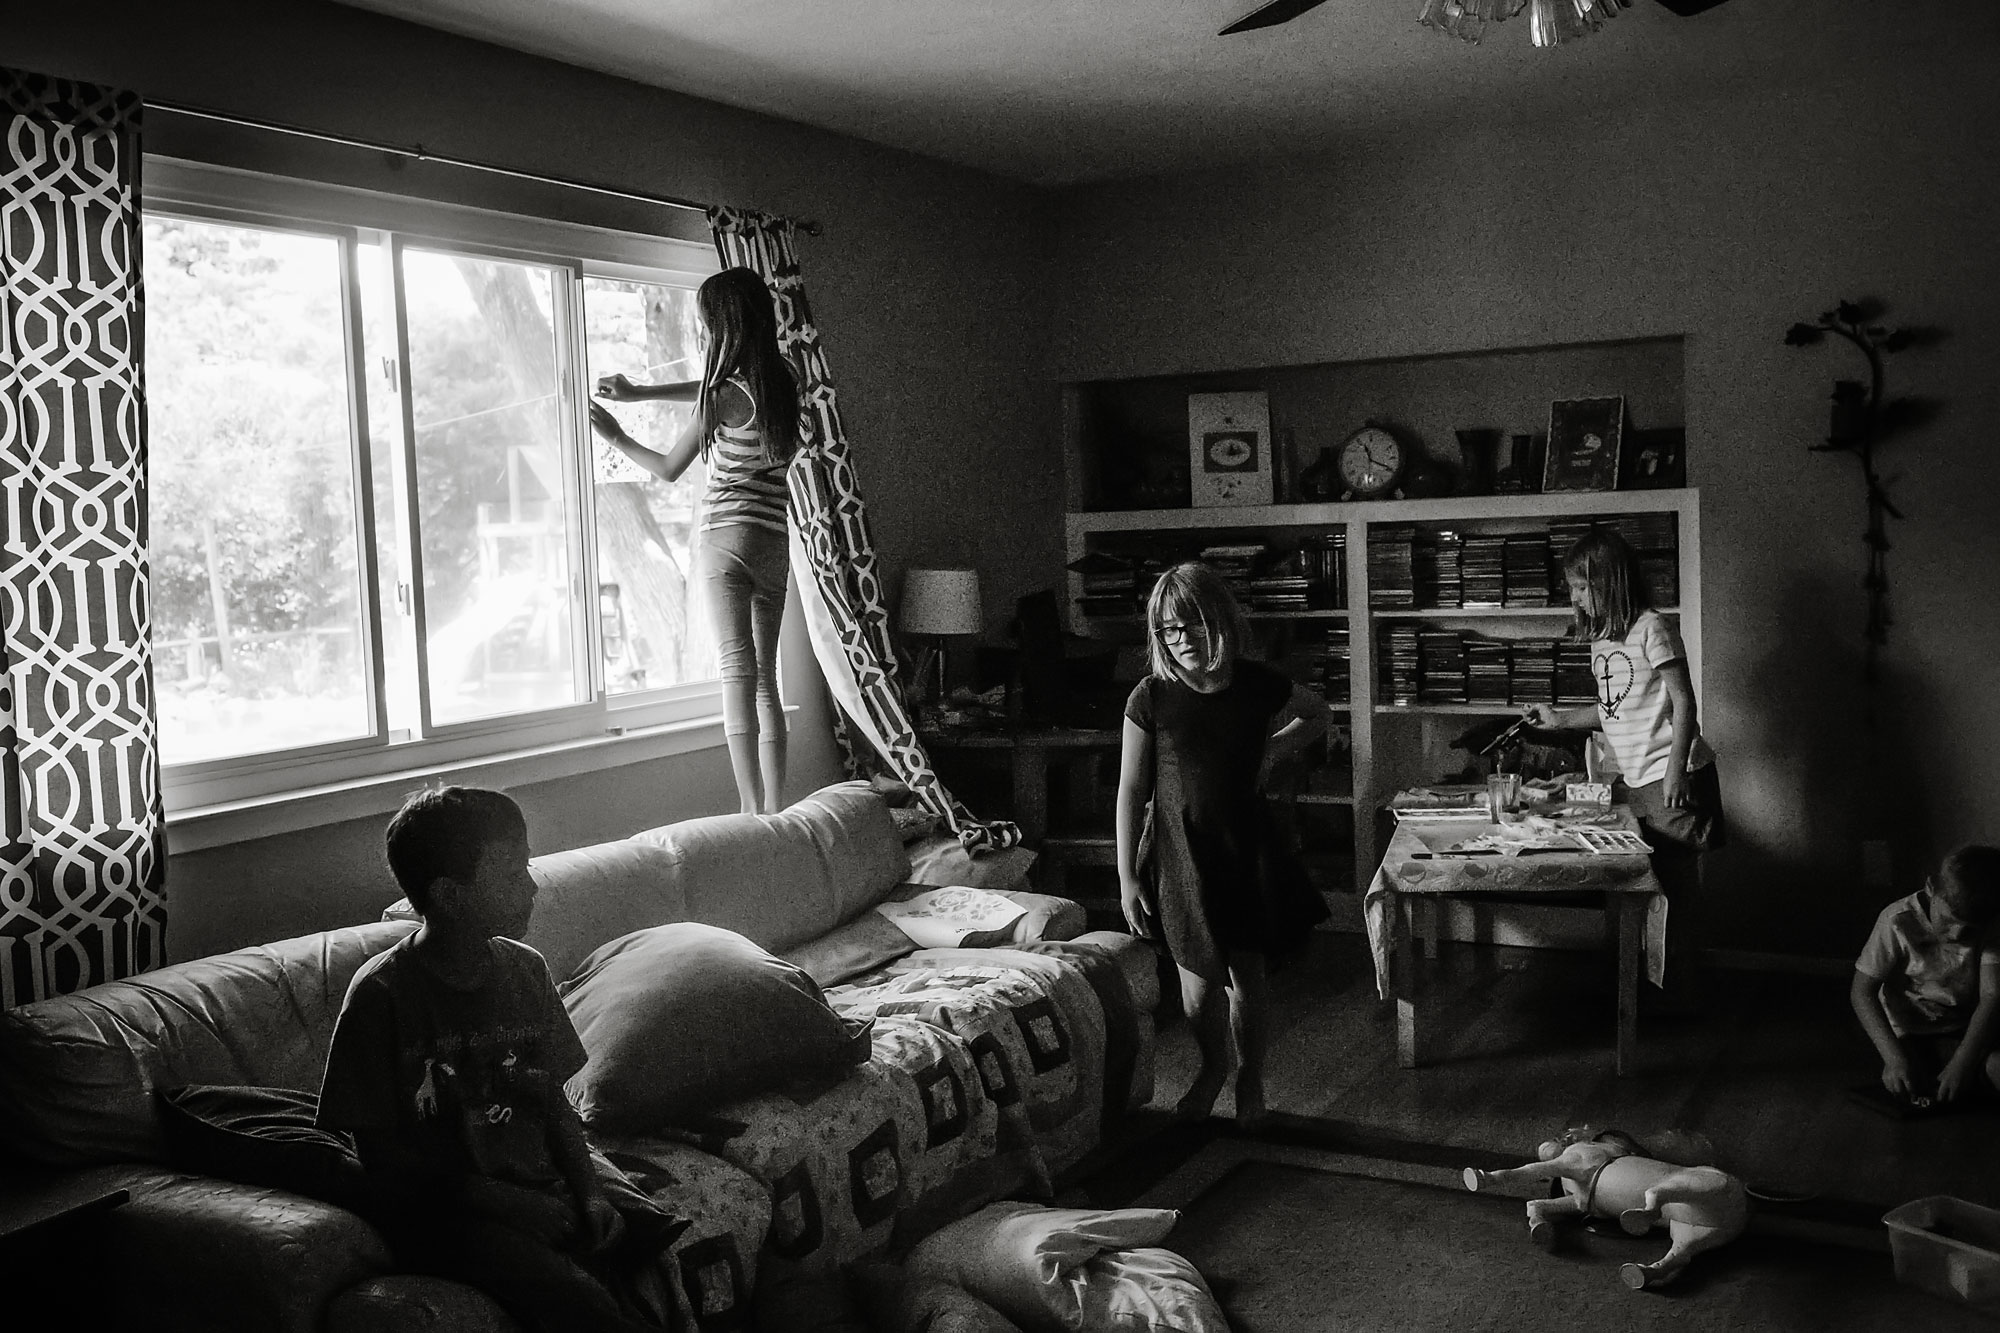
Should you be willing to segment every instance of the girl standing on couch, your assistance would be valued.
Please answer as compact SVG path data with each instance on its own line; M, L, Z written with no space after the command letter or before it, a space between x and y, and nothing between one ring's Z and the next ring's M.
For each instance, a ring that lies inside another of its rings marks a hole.
M778 643L788 586L788 469L799 440L799 395L793 372L778 343L774 301L761 276L740 266L712 274L697 290L697 309L708 340L702 379L642 386L619 374L598 380L597 395L616 401L664 399L696 403L693 419L665 454L634 441L606 407L591 403L592 428L636 465L667 482L677 481L698 454L708 466L708 487L695 565L717 639L726 740L743 813L776 813L781 807L786 764L786 735L777 679Z
M1242 610L1218 573L1198 561L1167 570L1154 586L1146 608L1150 674L1133 690L1125 710L1116 828L1122 910L1134 933L1163 944L1178 968L1184 1010L1194 1030L1201 1062L1193 1084L1174 1109L1177 1116L1209 1115L1226 1079L1231 1031L1237 1048L1236 1110L1240 1122L1256 1121L1266 1110L1263 1079L1268 1031L1268 960L1304 946L1309 928L1329 913L1268 811L1261 787L1269 772L1325 732L1334 714L1322 697L1244 655L1250 636Z

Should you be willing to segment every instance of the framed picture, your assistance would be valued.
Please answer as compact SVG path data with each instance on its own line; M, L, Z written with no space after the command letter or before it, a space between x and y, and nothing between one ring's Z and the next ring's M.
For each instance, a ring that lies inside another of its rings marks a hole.
M1543 483L1544 492L1611 491L1617 487L1624 418L1623 396L1553 401Z
M1266 505L1273 503L1273 469L1268 397L1262 390L1241 392L1188 395L1188 407L1191 496L1193 506Z
M1630 430L1622 448L1619 489L1624 490L1685 487L1686 483L1685 429L1677 427L1649 430Z

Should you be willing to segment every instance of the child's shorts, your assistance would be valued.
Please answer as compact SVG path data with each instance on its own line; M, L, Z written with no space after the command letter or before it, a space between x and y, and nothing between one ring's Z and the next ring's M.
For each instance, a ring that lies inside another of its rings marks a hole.
M1623 799L1638 820L1645 838L1659 851L1705 852L1721 847L1727 839L1716 764L1712 762L1688 773L1688 805L1674 808L1665 803L1663 779L1638 787L1625 787Z

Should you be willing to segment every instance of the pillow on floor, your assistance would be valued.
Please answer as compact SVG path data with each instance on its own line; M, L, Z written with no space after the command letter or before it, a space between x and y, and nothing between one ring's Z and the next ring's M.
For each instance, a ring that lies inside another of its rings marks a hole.
M914 1277L905 1269L887 1263L863 1263L848 1268L849 1283L867 1314L873 1333L1020 1333L1019 1327L987 1303L958 1286L937 1280Z
M1155 1245L1169 1233L1180 1217L1176 1211L1156 1209L1092 1210L1050 1208L1026 1203L995 1203L930 1235L911 1252L907 1266L915 1276L955 1283L984 1300L1026 1330L1076 1330L1087 1326L1083 1322L1090 1283L1085 1267L1105 1251Z
M1104 1333L1230 1333L1228 1323L1202 1275L1186 1258L1170 1250L1155 1247L1106 1250L1083 1265L1080 1300L1081 1318L1078 1327Z
M733 931L686 921L635 932L601 946L559 990L588 1058L566 1088L588 1126L608 1133L643 1133L669 1124L686 1124L728 1101L786 1086L835 1077L870 1055L869 1024L844 1020L828 1006L812 977Z
M155 1093L170 1164L180 1169L258 1187L281 1189L350 1208L358 1208L364 1200L364 1175L350 1135L316 1126L317 1097L313 1093L283 1088L225 1085L191 1085Z

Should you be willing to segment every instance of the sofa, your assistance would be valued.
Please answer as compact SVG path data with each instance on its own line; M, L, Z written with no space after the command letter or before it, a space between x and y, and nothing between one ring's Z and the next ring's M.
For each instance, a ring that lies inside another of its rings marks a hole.
M842 1018L870 1022L868 1056L825 1087L765 1091L716 1107L696 1123L592 1137L594 1145L667 1210L691 1222L663 1259L663 1273L689 1329L747 1328L760 1264L777 1255L789 1272L827 1270L892 1252L996 1198L1045 1196L1127 1110L1151 1099L1152 1013L1160 998L1151 950L1125 934L1087 932L1078 904L988 883L1027 909L1003 937L973 948L921 949L885 930L875 904L942 885L991 878L996 861L965 856L948 838L908 844L884 796L859 782L824 788L776 815L699 818L531 861L540 892L526 941L541 951L559 982L604 943L665 922L700 922L737 932L811 974ZM514 1324L482 1294L446 1280L397 1272L384 1239L358 1214L319 1198L186 1170L164 1139L158 1093L186 1085L240 1085L316 1091L333 1025L350 979L363 962L417 928L395 907L385 919L183 963L0 1014L0 1143L19 1159L128 1188L130 1201L87 1220L92 1268L117 1277L95 1295L101 1326L217 1330L510 1330Z

